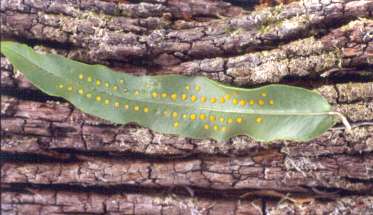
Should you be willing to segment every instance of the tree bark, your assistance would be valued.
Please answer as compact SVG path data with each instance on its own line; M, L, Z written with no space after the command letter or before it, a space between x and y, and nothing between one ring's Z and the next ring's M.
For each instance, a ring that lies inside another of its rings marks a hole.
M155 0L140 1L64 0L57 1L23 0L1 0L1 29L3 38L27 43L39 51L57 53L82 62L104 64L118 71L142 75L172 74L201 75L236 86L253 87L271 83L281 83L313 89L323 95L332 105L334 110L344 114L352 125L352 132L347 132L341 122L321 136L309 142L278 141L262 143L245 136L235 137L226 142L190 139L158 133L134 124L117 125L83 113L64 100L46 95L31 85L19 72L15 71L6 58L1 57L1 158L2 214L243 214L373 214L373 25L373 2L369 0L282 1L220 1L203 0L199 1Z

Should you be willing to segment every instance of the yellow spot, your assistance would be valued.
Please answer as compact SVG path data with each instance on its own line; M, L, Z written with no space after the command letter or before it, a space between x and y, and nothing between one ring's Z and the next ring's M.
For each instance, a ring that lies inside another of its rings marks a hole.
M261 107L262 106L264 105L264 100L260 99L259 98L258 103Z
M167 93L162 93L161 96L162 98L166 98L167 97Z
M210 121L213 122L216 120L216 117L212 115L210 116L209 117Z
M87 79L88 82L92 82L92 77L89 76Z
M225 99L228 100L232 97L229 95L225 95Z
M125 104L124 107L127 111L129 109L129 105Z
M157 92L152 92L152 97L155 98L159 95L158 94Z
M96 96L96 101L101 101L101 97L100 96Z
M80 80L83 80L84 78L83 74L80 74L79 77Z
M238 101L235 97L232 102L234 105L238 104Z
M98 87L101 83L101 81L100 80L96 80L96 84Z
M254 105L255 104L255 100L252 99L249 101L250 105Z
M135 96L139 95L139 91L137 89L134 93L134 95L137 95Z
M190 117L191 120L195 120L196 119L196 115L195 114L191 114Z
M148 107L144 107L143 111L146 113L149 112L149 108Z
M176 128L180 125L179 124L178 122L174 122L173 126Z
M196 84L195 89L197 92L200 91L201 88L198 84L197 86Z
M171 95L171 99L174 101L176 101L177 97L177 95L175 93Z
M220 100L221 103L225 103L225 98L223 96Z
M273 105L274 104L274 100L270 99L269 102L270 105Z
M241 106L245 106L246 105L246 101L242 99L242 101L241 99L239 103Z
M91 98L92 96L92 94L91 93L87 93L86 96L87 98Z
M232 118L228 118L227 122L228 120L228 124L229 124L233 123L233 119Z
M226 127L223 126L221 129L222 132L225 132L226 131Z
M205 124L204 127L204 129L207 129L205 130L209 129L209 125L207 124Z
M107 106L110 102L107 98L104 102Z
M186 94L182 94L181 98L183 99L181 100L186 100L187 99L187 95Z
M219 121L223 123L225 119L222 117L221 118L220 116Z
M205 96L202 96L200 100L201 100L202 103L206 102L206 100L207 100Z
M117 86L113 86L112 89L113 91L117 91L118 87Z
M65 87L64 86L63 84L59 84L58 87L59 88L61 89Z
M177 112L173 112L172 115L173 118L175 118L179 115L178 114Z
M135 106L134 109L134 111L139 111L140 107L139 106Z
M192 97L191 95L191 101L194 102L198 99L197 98L194 94Z
M206 119L206 115L204 114L200 114L199 118L201 119L199 120L205 120Z
M214 97L213 96L210 100L211 103L215 103L216 102L216 98Z
M183 119L187 119L188 117L188 115L186 114L184 114L182 115Z
M110 86L108 82L106 82L105 85L105 87L109 88L109 86Z
M242 119L243 118L240 117L236 118L236 122L240 124L241 122L242 124Z
M256 123L261 123L263 119L264 118L258 117L256 117Z
M120 105L119 102L115 102L114 105L116 108L119 108Z
M185 88L188 92L190 90L190 86L188 85L187 84Z
M67 89L68 91L72 91L73 90L72 86L69 86Z
M169 114L168 111L164 111L163 114L165 117L168 117Z
M219 129L218 125L214 125L214 130L218 130Z
M264 97L268 96L267 95L267 94L268 93L264 92L260 94Z
M83 89L79 89L78 92L81 96L82 95L84 94L84 90Z
M119 82L122 84L124 84L124 80L122 78Z

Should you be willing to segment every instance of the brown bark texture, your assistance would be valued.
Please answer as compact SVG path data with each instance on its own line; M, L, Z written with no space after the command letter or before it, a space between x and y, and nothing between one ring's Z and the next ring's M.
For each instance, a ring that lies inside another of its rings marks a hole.
M373 0L304 0L300 1L184 0L107 1L99 0L1 0L1 38L23 42L43 52L55 53L86 63L103 64L118 71L138 75L177 74L206 76L224 83L248 88L273 83L281 83L313 89L321 93L332 105L334 110L344 114L352 125L352 132L347 132L341 122L321 136L308 142L277 141L270 143L257 142L246 136L235 137L226 142L191 139L157 133L135 124L117 125L83 113L64 100L46 95L33 86L2 56L1 63L1 214L224 214L373 214Z

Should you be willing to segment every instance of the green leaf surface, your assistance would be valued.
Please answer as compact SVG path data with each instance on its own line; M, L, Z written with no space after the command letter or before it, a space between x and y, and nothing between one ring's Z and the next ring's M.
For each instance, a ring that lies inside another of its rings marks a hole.
M194 138L212 138L220 141L225 140L237 135L248 135L259 141L286 140L306 141L318 136L335 124L335 116L330 113L331 107L323 97L312 91L301 88L283 85L270 85L253 89L246 89L227 86L204 77L190 77L177 75L145 76L138 77L114 71L102 65L89 65L67 59L57 55L49 54L39 54L29 47L25 45L12 42L1 42L1 51L17 69L21 71L27 79L47 94L64 98L69 101L82 111L116 123L124 124L134 122L158 132L178 135Z

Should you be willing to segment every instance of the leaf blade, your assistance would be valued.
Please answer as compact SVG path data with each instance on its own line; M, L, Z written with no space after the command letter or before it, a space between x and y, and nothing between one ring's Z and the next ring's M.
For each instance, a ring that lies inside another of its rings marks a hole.
M309 140L321 134L335 123L334 116L329 114L331 108L324 98L314 92L300 88L282 85L271 85L253 89L245 89L227 86L203 77L188 77L176 75L152 76L137 77L113 71L101 65L88 65L50 54L44 55L37 53L27 46L12 42L1 42L1 51L32 83L48 94L65 98L84 112L118 123L124 124L134 122L159 132L174 134L195 138L212 138L218 140L227 140L233 136L246 134L257 140L266 141L281 139L287 139L304 141Z

